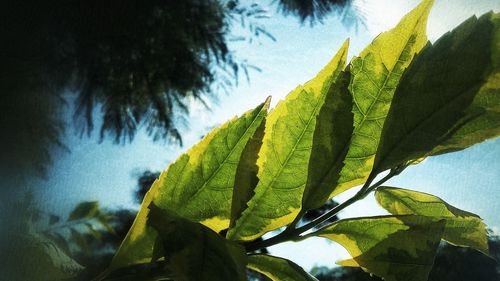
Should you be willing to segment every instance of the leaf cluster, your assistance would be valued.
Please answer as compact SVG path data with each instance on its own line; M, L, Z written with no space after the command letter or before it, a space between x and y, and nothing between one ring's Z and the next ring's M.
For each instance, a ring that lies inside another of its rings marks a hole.
M422 281L427 279L442 240L456 246L469 247L488 255L488 232L480 217L452 206L439 197L407 189L385 186L385 182L426 157L463 149L500 134L499 103L499 38L500 16L491 12L478 18L472 17L433 44L427 41L425 30L433 0L424 0L392 29L381 34L357 56L347 63L348 40L315 78L298 87L269 111L270 99L215 129L163 171L146 194L136 219L109 267L98 279L103 279L117 269L141 264L156 269L142 272L154 280L247 280L245 267L260 273L273 280L316 280L292 261L262 253L258 250L289 241L299 241L313 237L320 237L334 241L346 248L352 258L337 262L344 266L357 267L389 281L413 280ZM383 216L350 218L331 222L337 213L373 193L380 206L390 214ZM308 212L321 207L336 195L360 185L356 194L306 223L301 222ZM272 237L263 239L263 235L278 228L282 231Z

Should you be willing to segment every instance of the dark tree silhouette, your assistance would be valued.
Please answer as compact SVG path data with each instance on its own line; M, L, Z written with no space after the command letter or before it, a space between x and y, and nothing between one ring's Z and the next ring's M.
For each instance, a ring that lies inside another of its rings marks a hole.
M34 166L42 174L53 146L60 146L59 136L64 127L61 109L65 105L63 91L76 94L76 107L75 118L81 133L90 133L95 126L93 120L98 120L101 139L108 135L119 143L132 140L138 128L144 126L152 138L181 142L178 126L182 124L188 110L186 102L191 99L203 100L236 83L240 72L246 73L249 66L245 60L236 59L228 46L228 41L242 36L233 33L233 26L244 23L250 38L262 35L273 38L258 21L267 13L257 4L245 5L236 0L153 0L149 1L129 0L54 0L50 1L8 0L0 3L0 35L3 40L0 71L0 101L2 113L0 120L2 131L0 146L5 150L5 164L6 175ZM303 20L309 18L313 21L321 19L326 13L350 7L350 1L316 0L282 0L277 3L283 13L297 15Z
M138 181L137 186L134 192L134 198L137 203L141 203L145 195L150 188L154 181L159 177L160 173L161 172L154 172L147 170L144 171L138 175Z
M302 23L308 22L312 25L318 22L321 23L324 18L332 13L340 18L343 24L347 26L353 26L358 27L358 25L363 24L363 15L356 6L354 6L352 0L278 0L278 10L285 15L292 15L298 17Z
M2 169L6 175L34 167L42 174L44 166L49 162L52 146L61 144L59 137L64 127L62 109L68 96L65 92L75 93L76 106L75 119L81 132L91 133L96 119L99 123L101 139L108 135L118 142L130 141L139 127L144 126L153 139L161 139L182 142L178 127L188 110L186 102L191 99L201 100L214 94L214 88L230 86L236 82L241 69L246 72L247 63L235 59L227 44L232 37L232 26L242 20L253 23L251 36L267 33L257 20L266 12L258 6L245 7L236 1L198 0L175 1L97 0L11 1L2 1L0 8L0 35L3 40L0 71L0 101L2 113L0 120L2 131L0 144L6 155L2 160Z

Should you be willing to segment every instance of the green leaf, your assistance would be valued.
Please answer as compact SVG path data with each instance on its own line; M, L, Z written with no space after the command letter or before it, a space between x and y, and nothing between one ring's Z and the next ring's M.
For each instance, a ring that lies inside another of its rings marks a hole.
M165 257L168 262L168 268L173 274L175 280L184 281L239 280L246 280L246 271L247 257L244 249L241 245L220 236L209 228L199 223L193 222L179 216L173 212L168 210L163 210L151 204L148 219L148 224L154 228L158 233L162 240Z
M99 211L99 205L97 201L93 201L91 202L83 202L77 205L71 212L68 218L68 221L79 220L79 219L90 218L94 217Z
M372 217L341 220L313 234L333 240L342 245L352 255L352 259L338 262L339 265L360 267L367 272L374 274L388 281L426 281L433 264L435 256L444 228L445 221L435 221L423 216L382 216L380 217Z
M392 214L397 215L413 214L431 217L436 220L445 220L446 224L442 238L455 245L464 246L469 246L488 254L488 238L486 227L481 218L474 214L461 210L450 205L438 197L429 194L403 189L391 187L379 187L375 195L378 202L381 206Z
M347 151L353 130L352 98L347 89L350 81L350 72L346 69L339 77L326 96L324 104L318 115L314 134L312 150L309 163L307 182L302 199L302 208L301 212L305 213L307 210L318 208L324 204L330 197L337 184Z
M248 203L248 207L237 221L235 226L229 230L228 235L231 239L252 240L266 232L288 224L295 218L301 207L301 201L307 178L307 171L312 145L317 116L331 85L336 79L344 67L347 55L348 41L346 41L336 55L318 75L304 85L299 86L294 90L271 111L267 119L264 138L257 163L259 181L255 189L255 195Z
M485 82L482 85L472 104L468 110L468 114L476 117L464 124L450 135L446 140L432 150L431 155L441 154L450 151L461 150L490 138L496 137L500 135L500 45L500 13L489 13L484 15L478 20L477 25L483 25L485 30L488 24L484 18L488 19L493 27L490 34L482 40L491 38L491 45L485 48L491 50L491 63L492 71ZM480 114L474 114L474 111L480 112Z
M432 0L425 0L404 17L396 27L379 35L359 56L354 58L351 63L351 81L349 89L353 97L354 105L352 109L354 116L354 131L338 184L332 195L336 195L348 189L365 182L370 174L381 135L382 129L396 88L404 71L410 64L415 54L419 52L425 45L427 41L425 33L427 18L433 2Z
M302 268L296 264L289 260L283 258L267 255L250 255L248 258L248 268L249 268L262 274L274 281L317 281L317 279L309 274Z
M8 259L2 260L2 269L1 276L2 280L22 281L27 280L47 281L60 280L65 280L74 277L83 270L83 267L70 257L51 240L35 233L23 234L18 234L9 242L14 246L11 252L7 247L7 253L1 253L8 255Z
M264 136L265 120L264 120L257 129L254 134L248 142L243 151L236 172L231 208L231 213L230 228L235 225L236 221L247 207L247 203L255 194L254 190L258 182L257 172L258 173L257 159L259 151L262 145L262 141Z
M107 272L110 272L119 268L136 264L150 262L153 256L153 249L158 234L147 226L147 218L149 211L148 207L161 184L158 178L152 185L149 191L145 195L139 211L131 227L114 256ZM186 157L184 155L168 168L177 167L173 164Z
M489 13L478 19L473 17L442 37L433 45L429 45L419 54L403 77L394 97L392 106L383 131L383 135L376 158L374 171L379 172L430 155L443 153L462 149L500 134L500 58L498 50L500 46L500 22L498 14Z
M194 221L199 221L218 232L229 227L232 195L236 171L244 148L264 120L270 103L270 97L257 108L246 113L239 118L235 118L213 131L199 143L189 150L180 163L174 163L171 171L160 177L161 185L154 200L155 204L162 208L168 208L176 211L180 215Z
M186 153L182 155L155 181L145 197L132 226L110 265L109 271L128 265L150 262L157 234L145 224L149 211L148 206L153 202L161 208L175 210L180 215L194 221L199 221L218 232L228 227L230 218L232 193L237 166L243 151L247 143L263 122L270 102L269 97L266 102L247 112L240 117L232 119L210 133Z

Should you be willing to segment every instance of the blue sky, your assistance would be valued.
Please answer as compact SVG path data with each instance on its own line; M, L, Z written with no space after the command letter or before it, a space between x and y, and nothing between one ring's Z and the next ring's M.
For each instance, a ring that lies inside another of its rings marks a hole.
M104 206L113 208L129 207L134 204L132 195L136 182L135 174L145 169L162 170L181 153L195 143L211 128L259 104L269 95L273 96L273 105L299 84L305 82L316 74L332 56L346 38L350 38L350 56L357 54L378 34L394 26L403 15L419 2L417 1L387 0L360 0L354 2L366 17L366 28L361 27L358 31L346 29L336 18L330 17L321 25L301 25L296 18L279 16L270 9L271 18L263 21L268 31L276 37L277 43L263 38L259 43L233 42L232 46L238 56L261 68L263 72L251 72L251 80L248 84L243 78L240 85L229 94L220 94L218 103L214 103L212 111L208 112L195 102L191 104L192 111L188 127L183 130L184 144L182 148L151 142L144 132L139 133L133 143L123 146L113 144L108 139L99 145L97 137L80 139L73 130L68 130L63 140L72 152L59 152L46 180L41 180L33 183L33 189L42 201L45 209L57 212L67 211L83 200L97 200ZM387 184L436 194L450 203L480 215L496 232L500 232L500 140L492 140L460 152L427 159L422 163L410 168L398 177ZM430 40L434 41L441 35L475 13L479 15L490 10L500 11L500 1L437 0L429 19L428 32ZM332 265L338 259L347 257L346 252L339 246L318 239L299 243L289 243L271 248L273 254L287 256L308 269L315 265ZM355 204L342 213L342 217L377 215L383 213L371 197L360 203ZM345 200L351 192L339 197L340 201Z

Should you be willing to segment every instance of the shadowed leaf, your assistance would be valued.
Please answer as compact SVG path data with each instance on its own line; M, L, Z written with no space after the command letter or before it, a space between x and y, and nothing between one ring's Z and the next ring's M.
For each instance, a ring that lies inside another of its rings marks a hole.
M257 178L258 169L257 162L258 154L262 144L262 140L264 136L265 122L264 120L257 129L243 150L241 158L236 171L233 194L231 208L231 214L230 227L234 226L236 220L240 217L242 212L247 208L247 202L253 197L255 188L258 182L258 176Z
M392 214L399 215L415 214L430 217L436 220L445 220L446 224L442 238L455 245L464 246L469 246L488 254L488 237L486 227L481 218L476 215L456 208L450 205L438 197L428 194L404 189L389 187L382 187L377 189L375 196L380 205Z
M344 68L347 54L348 41L346 41L336 55L318 75L304 85L299 86L294 90L271 111L267 119L262 147L259 153L257 164L259 168L258 173L259 181L255 189L255 195L248 203L248 207L237 221L235 226L229 230L228 237L241 240L253 240L266 232L288 224L294 219L301 207L301 200L307 178L307 171L313 140L316 118L327 94L332 84Z
M323 205L329 198L337 184L347 151L353 130L352 98L347 89L350 79L350 73L347 69L339 77L326 96L324 105L321 109L317 118L313 141L313 145L309 163L307 183L304 192L302 200L302 212L317 208Z
M334 224L319 231L316 235L324 237L335 241L342 245L354 258L338 262L339 265L361 267L366 271L376 275L388 281L426 281L433 264L434 259L443 231L445 222L432 220L422 216L382 216L341 220Z
M394 97L392 106L383 131L383 135L376 158L374 172L379 172L407 162L430 155L443 153L462 149L500 134L500 60L499 51L500 37L499 33L500 21L498 14L489 13L478 19L473 17L442 37L433 45L429 44L416 58L403 77Z
M153 202L161 208L174 210L184 217L193 221L199 221L218 232L229 226L231 207L230 207L236 170L242 153L247 143L264 120L266 115L270 100L268 100L254 109L247 112L240 117L232 119L210 133L186 153L182 155L155 181L145 197L140 210L130 230L115 256L109 270L133 264L149 262L153 255L153 247L157 237L156 233L146 226L146 219L149 211L148 206Z
M258 272L268 277L274 281L317 281L317 279L309 274L302 268L289 260L282 258L272 256L268 255L250 255L248 258L248 268Z
M70 257L53 242L39 235L33 234L19 236L19 244L14 255L9 257L10 261L1 261L7 263L11 262L18 263L11 265L17 268L23 268L24 273L20 274L26 279L9 279L8 274L2 273L2 278L8 278L4 280L34 280L47 281L67 279L74 276L83 270L83 267Z
M199 223L192 222L177 215L174 212L160 209L153 204L150 207L150 212L148 216L148 224L154 228L158 233L162 241L165 257L168 262L168 268L172 273L175 280L182 281L198 281L229 280L242 281L246 280L246 273L245 269L247 261L247 257L244 248L233 241L227 240L220 236L212 230Z
M395 28L381 34L351 62L351 81L349 88L353 98L354 130L348 151L338 184L332 195L333 196L365 182L370 174L385 120L390 107L393 95L404 71L410 64L415 54L419 52L425 45L427 41L425 33L427 18L433 2L432 0L425 0L403 18Z

